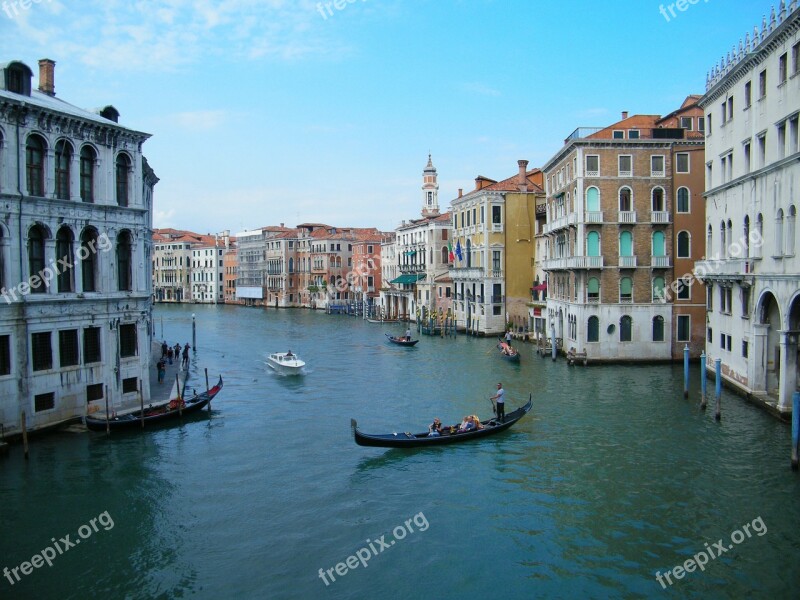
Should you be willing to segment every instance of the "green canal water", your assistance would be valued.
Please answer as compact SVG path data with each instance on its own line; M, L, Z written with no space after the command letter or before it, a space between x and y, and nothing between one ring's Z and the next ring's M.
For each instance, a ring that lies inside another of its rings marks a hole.
M723 393L723 421L698 409L699 367L693 367L691 400L682 398L682 366L573 367L536 356L531 345L523 346L521 366L500 361L491 338L425 338L412 350L386 344L384 332L400 333L403 327L371 324L351 317L234 307L177 306L156 308L157 335L172 344L191 339L191 313L197 314L198 345L189 386L204 387L203 366L226 381L210 412L176 426L139 433L111 435L63 432L35 439L27 463L17 445L0 464L0 567L11 570L50 547L51 563L0 579L1 599L168 598L549 598L799 598L800 592L800 478L789 469L790 429L734 395ZM435 416L450 424L473 412L486 419L497 380L504 382L510 411L533 395L534 411L509 431L483 442L411 451L363 448L354 444L349 426L352 416L366 432L419 431ZM264 363L266 353L291 349L308 362L307 373L298 378L276 376ZM663 587L655 577L714 547L722 539L725 552Z

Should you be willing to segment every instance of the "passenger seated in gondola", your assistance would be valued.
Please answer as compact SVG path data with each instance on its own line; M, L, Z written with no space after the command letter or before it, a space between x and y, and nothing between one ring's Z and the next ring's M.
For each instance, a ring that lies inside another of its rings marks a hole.
M477 415L471 415L471 419L473 424L474 424L475 429L479 429L477 430L483 429L483 425Z
M469 423L469 416L465 416L462 420L461 424L457 427L457 432L462 432L467 430L466 428Z
M428 437L437 437L441 435L442 431L442 427L441 422L439 418L435 418L433 422L429 427Z

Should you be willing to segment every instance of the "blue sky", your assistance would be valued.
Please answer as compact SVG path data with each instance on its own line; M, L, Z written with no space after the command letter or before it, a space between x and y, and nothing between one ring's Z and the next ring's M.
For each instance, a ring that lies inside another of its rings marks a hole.
M155 226L182 228L204 233L310 221L393 230L401 220L419 216L421 175L430 150L439 173L441 208L446 209L459 188L472 189L476 175L499 179L513 175L522 157L537 167L549 159L575 127L602 125L618 120L620 112L665 114L675 109L689 93L704 93L706 72L769 12L772 4L758 0L700 0L669 16L669 3L644 0L583 1L465 0L357 0L326 10L314 0L31 0L27 8L0 0L0 62L20 58L38 74L38 58L56 60L56 95L84 109L112 104L121 112L120 123L154 135L145 145L145 154L161 180L156 189ZM663 4L669 20L658 10Z

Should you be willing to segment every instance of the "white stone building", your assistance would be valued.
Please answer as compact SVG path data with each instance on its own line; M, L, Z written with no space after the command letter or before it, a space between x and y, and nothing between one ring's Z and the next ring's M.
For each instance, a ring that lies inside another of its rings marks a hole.
M192 289L192 301L196 303L211 304L220 304L225 302L223 275L224 271L224 255L229 246L230 237L227 231L213 237L205 236L212 243L204 243L192 248L192 268L191 273Z
M152 320L151 271L152 191L157 179L142 155L142 145L150 135L119 125L117 110L109 105L97 113L77 108L55 97L54 62L43 58L39 63L39 88L32 88L33 72L18 60L0 65L0 239L0 421L6 434L20 432L23 413L28 429L37 429L82 416L93 406L114 405L123 400L135 400L139 390L148 401Z
M707 285L707 340L708 368L713 371L715 359L720 359L723 380L785 414L791 411L792 394L798 387L798 337L800 333L800 259L797 253L797 209L800 202L800 156L798 144L798 115L800 111L800 6L795 1L784 3L757 27L709 75L706 93L699 102L706 112L707 131L706 144L706 261L696 263L695 275Z

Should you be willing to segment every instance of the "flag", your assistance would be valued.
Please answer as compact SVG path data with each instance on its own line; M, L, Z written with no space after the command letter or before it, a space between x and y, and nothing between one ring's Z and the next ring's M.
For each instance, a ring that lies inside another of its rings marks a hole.
M458 239L455 251L456 256L460 262L463 260L462 255L462 251L460 243L460 239L459 241Z
M452 244L448 241L448 252L449 262L451 262L451 263L455 261L455 256L452 248Z

